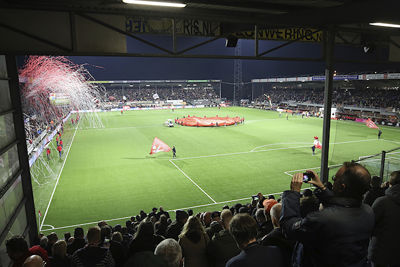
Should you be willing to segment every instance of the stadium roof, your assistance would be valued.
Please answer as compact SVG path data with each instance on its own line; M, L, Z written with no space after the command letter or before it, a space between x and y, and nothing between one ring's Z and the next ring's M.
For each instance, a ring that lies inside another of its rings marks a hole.
M297 41L324 42L324 30L336 30L335 43L356 46L364 46L368 50L371 46L390 48L390 61L400 61L400 31L395 28L383 28L368 24L374 22L399 23L398 11L399 1L393 0L267 0L231 1L185 0L186 8L166 8L124 4L121 0L58 0L54 1L44 0L0 0L0 33L3 37L0 46L0 51L27 54L96 55L204 58L233 58L267 60L295 60L324 61L323 57L315 59L268 57L269 53ZM187 53L188 51L220 38L243 38L259 40L278 40L288 42L266 51L258 51L252 56L200 55ZM212 38L178 51L173 40L173 49L160 46L140 36L145 33L171 35L174 41L176 36L207 37ZM155 48L158 53L145 54L141 52L127 51L126 44L127 36ZM377 61L389 61L380 57Z

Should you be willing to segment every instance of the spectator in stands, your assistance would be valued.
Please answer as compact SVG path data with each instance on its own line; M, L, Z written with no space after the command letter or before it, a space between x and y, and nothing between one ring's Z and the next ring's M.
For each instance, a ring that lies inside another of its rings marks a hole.
M154 252L154 254L162 258L167 265L167 267L180 267L182 263L182 250L178 242L172 238L168 238L159 243Z
M164 214L160 216L159 221L156 222L154 226L155 228L155 232L157 235L166 236L166 233L168 226L167 218Z
M84 232L83 228L79 227L74 229L74 239L72 243L67 246L67 252L70 256L71 255L76 251L81 248L83 248L86 244L86 242L84 238Z
M257 230L257 222L248 214L236 214L230 222L230 231L236 242L238 247L242 250L238 255L232 258L227 262L226 267L237 267L260 266L261 263L265 266L273 266L278 267L283 266L282 255L279 248L262 246L256 242Z
M166 238L172 238L176 240L178 240L179 237L178 237L182 230L184 225L186 222L188 218L188 213L182 210L177 210L176 213L176 220L169 225L166 232Z
M56 233L54 232L53 232L47 236L48 240L47 248L46 249L49 256L53 255L52 254L52 248L53 244L54 244L58 241L58 237Z
M32 246L29 250L33 255L39 255L47 264L49 261L49 259L48 254L46 249L48 244L48 240L46 236L43 236L40 240L40 245L36 245Z
M111 236L112 232L112 228L111 226L106 224L101 227L101 241L100 246L104 247L109 248L110 244Z
M88 243L85 247L78 250L72 255L71 264L72 267L87 267L94 266L111 267L115 266L115 264L111 254L107 248L103 248L99 246L101 242L101 230L98 226L89 228L87 235L87 239Z
M305 189L303 193L303 195L300 200L300 209L301 217L304 218L308 214L315 211L318 211L319 209L320 204L318 199L314 196L313 192L309 189Z
M41 267L45 266L46 263L40 256L36 255L31 255L33 256L29 256L24 262L22 266L25 267Z
M374 264L374 266L400 266L400 257L396 252L399 246L400 234L400 171L396 171L391 174L389 184L390 182L390 187L386 190L385 195L376 199L372 206L375 216L376 223L369 247L369 258Z
M163 207L160 206L159 211L157 214L157 216L159 219L161 215L164 215L168 218L170 218L169 213L165 211L164 211Z
M281 214L282 205L279 203L272 207L270 211L270 215L274 228L273 230L262 238L261 243L264 246L275 246L279 247L284 255L284 258L286 266L290 266L291 259L294 246L294 242L289 240L285 238L280 227L279 221Z
M300 207L300 192L303 181L303 173L298 173L293 176L290 190L284 192L282 198L282 213L280 223L284 233L288 238L301 242L301 246L297 247L296 256L294 264L305 266L365 266L367 259L367 248L374 224L374 216L372 210L368 205L362 204L363 194L368 190L371 178L367 169L356 163L345 162L335 175L333 187L333 192L324 187L317 174L313 172L315 176L309 183L319 187L316 191L325 208L320 211L308 214L305 218L301 218Z
M29 250L28 245L25 239L21 236L14 236L7 240L6 243L6 247L7 253L9 257L13 262L13 267L21 267L26 259L32 255L30 251Z
M110 243L110 249L109 249L113 258L115 262L115 266L117 267L121 266L122 267L124 264L126 259L125 250L122 244L123 238L122 239L122 234L119 232L114 232L112 235Z
M64 235L64 239L67 243L70 237L71 237L71 233L69 232L65 232Z
M63 240L59 240L53 245L52 250L52 257L50 257L50 266L65 267L69 267L71 263L70 259L67 255L67 245L65 241Z
M365 194L363 202L364 203L370 206L374 203L375 199L385 195L385 191L386 189L381 187L382 179L378 176L373 176L371 180L371 187L367 193Z
M138 229L134 236L134 237L131 242L129 248L129 255L130 257L134 256L135 253L143 251L149 251L153 252L155 248L164 238L160 236L154 234L154 228L151 222L142 221L139 225Z
M215 234L222 230L223 229L221 223L217 221L212 221L209 228L206 229L206 232L210 240L211 240L214 235Z
M205 231L203 226L200 221L198 217L192 216L186 222L180 235L179 236L179 243L182 247L183 255L184 266L189 267L204 267L208 266L208 262L206 253L208 244L209 242L209 238Z
M229 224L232 219L233 215L229 209L224 209L221 214L221 221L223 225L224 229L214 235L208 247L208 254L210 261L211 266L216 267L225 267L228 260L240 253L240 250L237 245L232 235L229 231Z
M265 211L266 210L262 208L258 208L255 214L255 218L257 222L258 227L257 230L257 240L258 240L263 237L267 234L273 229L270 227L270 223L267 223ZM271 222L271 227L272 225L272 223Z
M203 215L202 218L202 222L205 228L208 228L210 226L212 219L211 217L212 213L210 212L205 212L201 215Z

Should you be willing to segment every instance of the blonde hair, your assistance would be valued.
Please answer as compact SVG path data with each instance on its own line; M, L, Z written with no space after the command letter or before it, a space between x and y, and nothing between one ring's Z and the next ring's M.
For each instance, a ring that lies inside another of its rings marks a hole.
M53 243L52 250L53 256L57 256L62 258L66 256L67 248L67 243L63 240L58 240L54 245Z
M194 233L205 234L205 230L198 217L194 216L190 216L187 221L183 227L183 228L180 235L178 236L181 238L185 236L190 233Z

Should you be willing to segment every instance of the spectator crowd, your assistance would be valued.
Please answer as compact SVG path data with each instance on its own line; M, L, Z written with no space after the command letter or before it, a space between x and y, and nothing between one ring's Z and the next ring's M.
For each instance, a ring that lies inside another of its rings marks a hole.
M352 106L368 108L391 108L400 109L400 95L399 90L387 90L376 88L364 88L360 89L334 89L332 97L332 102L334 105L347 106ZM267 96L270 96L273 103L279 104L283 102L290 102L319 104L323 104L324 98L324 92L323 88L304 89L292 88L294 89L281 88L279 89L265 89L261 95L254 100L257 102L263 102L268 101Z
M14 236L6 241L7 252L15 267L58 266L152 266L187 267L286 266L400 266L400 256L396 253L400 234L400 171L393 172L388 182L383 183L379 177L371 177L367 169L360 164L345 162L330 182L323 184L315 172L307 170L307 175L313 178L308 183L314 186L315 190L307 189L300 191L304 180L304 173L296 173L292 178L289 190L285 191L277 201L273 195L266 197L259 193L252 197L251 203L222 207L222 211L206 212L194 214L192 210L176 210L174 221L162 207L153 209L148 213L141 211L139 215L131 217L124 225L110 225L103 221L99 222L97 226L89 228L85 236L83 228L77 227L72 235L68 232L60 239L55 232L46 236L41 234L37 245L30 247L22 236Z
M213 87L195 87L191 88L175 87L170 87L149 88L145 87L140 89L134 88L109 88L105 91L104 100L107 101L152 101L156 100L153 97L156 93L158 97L157 100L182 100L186 101L190 100L205 99L212 100L218 98L218 97Z

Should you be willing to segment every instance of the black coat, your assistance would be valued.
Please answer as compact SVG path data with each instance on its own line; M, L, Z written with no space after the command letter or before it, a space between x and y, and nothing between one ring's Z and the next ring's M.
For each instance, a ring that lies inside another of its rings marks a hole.
M381 188L380 187L376 188L372 188L365 194L363 202L364 203L370 206L372 206L375 200L380 197L385 195L385 188Z
M240 252L240 254L232 258L227 262L226 267L246 267L259 266L280 267L284 267L283 258L281 251L278 247L268 246L262 246L256 243L250 244Z
M214 235L208 246L207 251L210 260L211 266L220 267L224 267L229 259L239 254L240 250L237 245L233 237L228 230L224 229Z
M344 266L365 266L367 259L367 252L369 240L373 230L374 224L374 215L371 207L351 198L346 198L334 197L332 192L328 190L321 191L320 199L324 204L324 210L311 213L302 219L300 213L300 193L293 191L284 191L282 199L282 212L280 222L281 227L287 238L301 242L303 246L303 254L296 253L300 258L297 262L301 262L300 266L322 266L326 267L333 266L337 267Z
M376 199L372 207L375 214L376 222L369 249L369 258L375 263L385 265L400 265L400 258L396 251L398 252L400 236L400 183L387 189L384 196Z

